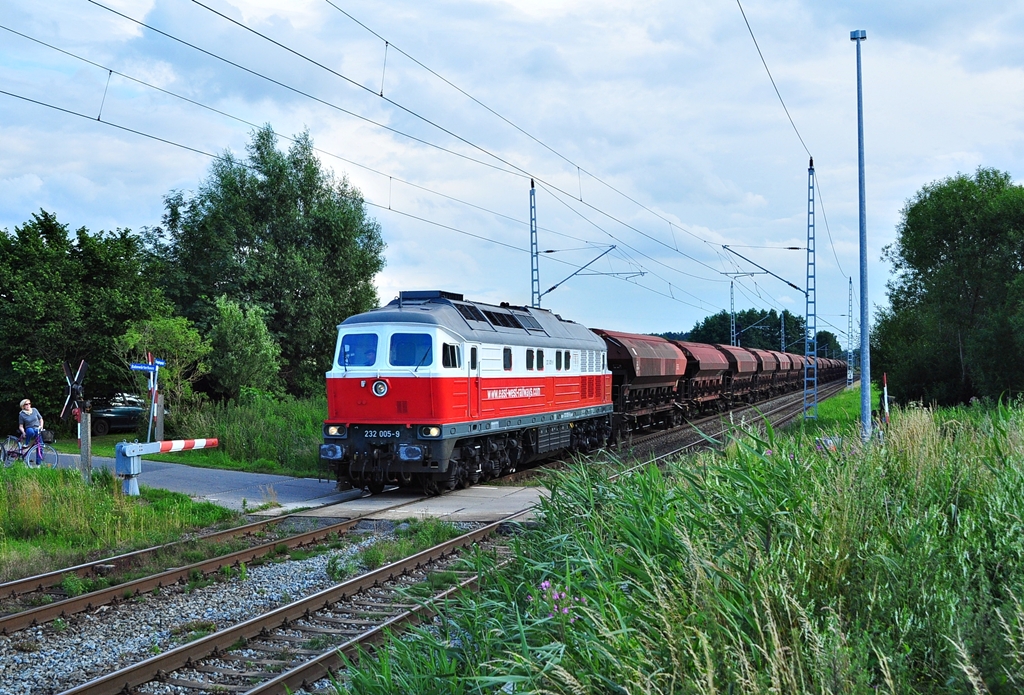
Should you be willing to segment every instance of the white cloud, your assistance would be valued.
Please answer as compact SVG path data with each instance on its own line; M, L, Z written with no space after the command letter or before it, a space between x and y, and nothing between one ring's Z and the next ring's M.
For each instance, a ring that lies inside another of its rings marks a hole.
M801 246L805 245L808 159L779 103L737 9L733 5L657 0L636 3L526 0L447 0L441 3L347 1L343 8L568 158L571 164L507 125L394 50L389 49L384 94L488 150L484 153L189 3L111 0L114 7L318 97L433 143L505 168L493 154L543 180L537 196L542 248L593 247L542 259L542 285L549 286L573 270L554 259L584 264L609 243L619 248L594 266L604 273L625 273L644 266L644 277L576 277L547 296L543 304L584 323L645 332L687 329L706 314L728 305L728 280L715 272L751 268L723 251L720 245ZM864 53L871 298L882 303L888 270L878 259L882 246L891 242L903 202L929 180L992 165L1020 177L1024 160L1024 52L1018 40L1024 21L1021 5L1006 2L903 4L868 2L848 7L788 0L745 7L766 59L815 162L818 176L818 300L821 313L846 313L847 282L838 269L824 224L826 215L843 272L856 273L858 260L857 179L853 27L869 30ZM289 136L308 127L318 147L380 171L376 173L325 156L324 161L365 193L389 243L387 267L378 280L382 301L404 288L449 288L487 301L529 301L528 255L387 211L387 207L520 248L528 246L528 177L508 175L357 120L148 32L89 4L9 0L5 19L12 27L168 89ZM196 188L210 159L96 123L0 95L0 186L0 227L14 228L42 206L73 227L139 227L159 223L163 195L173 188ZM209 152L243 151L250 127L116 78L106 87L106 73L13 36L0 43L0 77L5 89L95 117L105 88L104 119ZM377 92L382 82L383 43L319 0L214 0L215 8L282 41ZM759 277L742 279L736 305L801 310L804 302L782 283ZM805 270L801 253L749 248L751 258L802 285ZM516 223L388 178L399 178L513 217ZM553 185L566 192L559 200L546 190Z

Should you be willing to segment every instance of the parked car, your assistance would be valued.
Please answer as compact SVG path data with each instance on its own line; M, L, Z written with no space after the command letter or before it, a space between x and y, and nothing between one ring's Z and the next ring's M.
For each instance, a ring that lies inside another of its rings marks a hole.
M91 419L91 426L92 434L99 436L105 435L112 431L133 431L138 428L139 424L145 422L145 415L147 410L145 400L138 396L122 393L116 393L108 398L92 398Z

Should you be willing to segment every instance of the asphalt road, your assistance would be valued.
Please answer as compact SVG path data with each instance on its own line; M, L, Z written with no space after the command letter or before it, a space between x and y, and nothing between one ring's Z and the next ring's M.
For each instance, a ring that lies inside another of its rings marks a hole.
M318 507L361 497L361 490L337 491L333 479L322 480L204 468L142 459L142 473L138 479L140 485L182 493L198 500L206 500L234 510L250 509L271 502L279 503L284 512L305 507ZM93 456L93 467L114 470L114 459ZM61 467L77 467L79 459L77 455L61 454Z

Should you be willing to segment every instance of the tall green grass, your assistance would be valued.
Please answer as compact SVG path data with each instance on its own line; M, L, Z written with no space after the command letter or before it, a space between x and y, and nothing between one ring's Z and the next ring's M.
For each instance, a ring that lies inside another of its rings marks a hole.
M93 484L85 484L76 470L29 469L18 463L13 467L0 469L0 582L76 564L95 554L112 554L119 550L132 549L178 540L182 533L234 518L234 513L210 503L196 503L184 495L144 487L140 498L121 495L121 481L108 474L95 473Z
M317 474L323 422L327 411L326 396L301 399L286 397L279 398L256 394L241 402L205 403L200 408L180 414L175 421L174 436L186 438L203 438L216 437L219 441L217 449L181 453L166 459L196 465L299 476L312 476Z
M787 432L737 433L721 452L707 452L660 469L652 466L613 483L600 467L577 466L553 478L551 499L543 504L541 526L515 541L516 563L476 592L463 594L442 612L443 622L387 643L350 669L341 691L367 693L1012 693L1024 686L1024 469L1024 410L1018 408L896 411L882 443L861 444L855 418L843 425L837 419L820 422L838 447L821 446L822 432L796 426Z

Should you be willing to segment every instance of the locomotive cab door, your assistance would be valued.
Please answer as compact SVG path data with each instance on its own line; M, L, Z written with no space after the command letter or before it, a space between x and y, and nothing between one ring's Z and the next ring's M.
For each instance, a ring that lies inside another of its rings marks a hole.
M469 413L470 419L480 417L481 405L481 369L480 348L479 344L467 343L466 348L468 353L466 362L468 381L468 393Z

